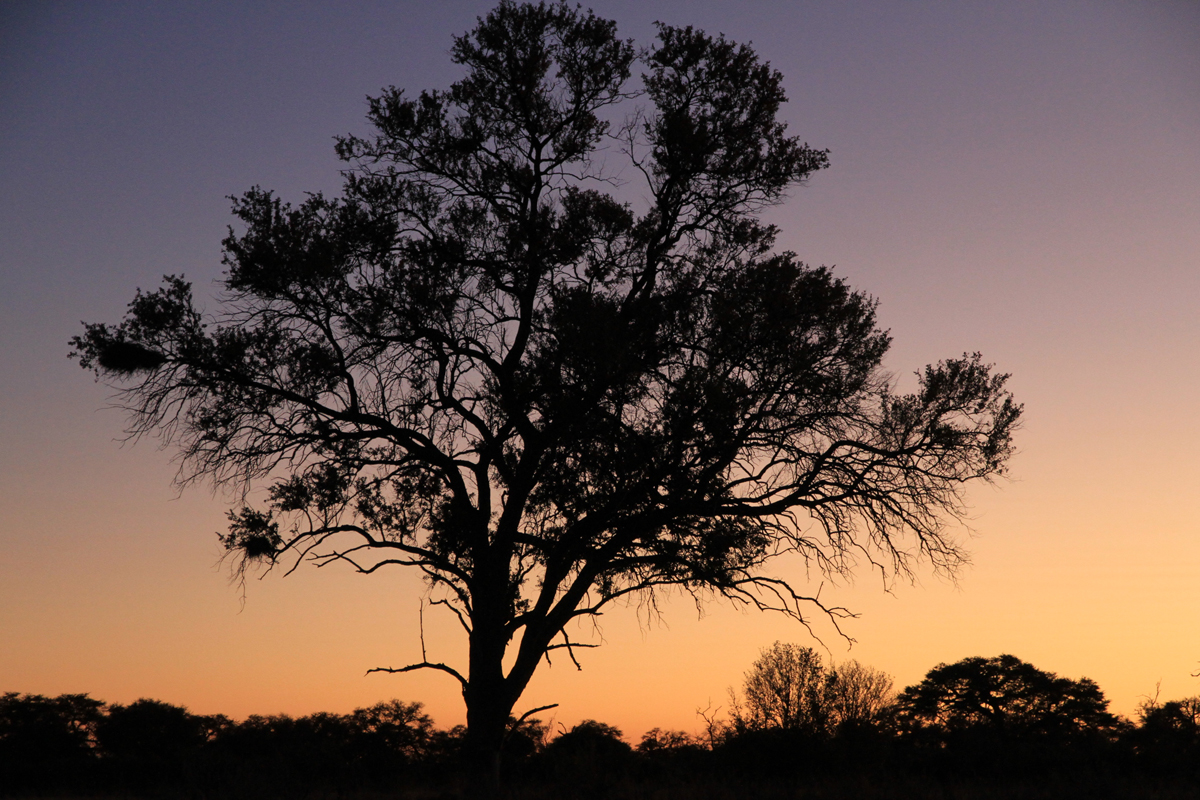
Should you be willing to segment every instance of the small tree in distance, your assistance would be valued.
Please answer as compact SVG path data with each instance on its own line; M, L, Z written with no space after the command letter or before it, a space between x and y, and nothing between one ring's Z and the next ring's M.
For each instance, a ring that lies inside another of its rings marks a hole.
M852 659L830 667L826 690L826 703L831 718L835 723L834 732L878 726L890 712L896 699L893 677L888 673Z
M816 736L831 736L845 730L876 726L890 709L895 697L892 678L887 673L854 660L826 667L820 655L813 648L787 643L777 642L763 650L745 676L740 697L731 687L730 692L733 731L781 729Z
M776 641L771 647L764 648L744 678L741 699L730 688L730 698L735 730L782 729L816 733L825 731L827 712L824 701L826 673L821 657L813 648Z
M783 79L748 48L695 30L659 25L657 43L643 52L616 36L615 24L564 4L520 5L504 0L450 50L465 75L448 90L409 96L394 87L369 100L373 137L342 137L336 149L347 165L343 197L311 196L295 208L257 187L233 203L241 228L226 239L222 306L212 317L199 310L183 277L135 297L121 325L91 324L72 342L81 364L118 386L135 435L157 433L182 453L181 480L270 486L266 505L233 508L223 545L252 565L293 557L370 572L394 566L417 569L470 642L465 666L429 658L382 671L439 670L459 682L468 712L466 747L484 781L494 780L508 719L539 663L556 647L576 658L569 623L595 617L616 600L671 589L725 597L802 618L808 607L839 615L791 581L763 571L773 555L795 551L821 570L846 573L863 556L890 574L906 573L918 557L952 571L963 557L943 521L960 513L962 486L1003 473L1020 408L977 354L925 367L914 394L896 395L880 366L890 338L875 325L874 302L829 273L772 250L776 231L756 216L829 162L826 154L788 135L780 119ZM644 205L614 199L611 186L637 178Z
M1200 753L1200 695L1173 701L1158 702L1157 691L1155 697L1146 699L1138 708L1138 727L1130 736L1140 757L1162 767L1188 764L1195 768L1200 762L1197 757Z
M1011 655L1001 655L993 658L972 657L950 664L940 664L928 672L921 682L904 690L898 698L898 718L902 727L941 742L966 735L976 739L1060 742L1115 731L1120 721L1108 711L1108 701L1097 684L1088 678L1074 680L1043 671Z

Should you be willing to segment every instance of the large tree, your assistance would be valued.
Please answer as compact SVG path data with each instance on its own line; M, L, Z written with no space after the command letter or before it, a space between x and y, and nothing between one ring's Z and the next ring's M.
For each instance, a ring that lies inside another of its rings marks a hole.
M783 79L748 47L692 29L659 25L656 43L642 51L617 37L614 23L563 4L518 5L506 0L451 47L464 76L449 89L411 96L393 87L368 102L373 136L340 138L336 152L347 163L341 197L312 195L295 207L256 187L233 203L239 225L224 242L226 268L219 310L203 314L182 276L136 297L119 325L92 324L72 342L81 364L117 385L134 434L157 433L182 453L181 479L269 486L269 503L232 509L224 545L250 562L305 558L370 572L393 565L423 571L433 601L453 611L470 641L466 666L427 661L394 670L439 669L460 682L468 711L468 748L479 764L495 764L510 714L538 665L552 648L570 647L570 624L623 597L672 588L733 598L800 617L812 603L797 583L763 572L770 557L793 550L825 570L844 571L864 557L894 574L920 558L953 570L962 554L943 522L959 513L963 484L1003 472L1020 408L977 354L924 368L915 393L897 395L881 365L890 337L876 326L874 301L830 273L772 249L776 231L757 216L829 160L789 134L779 116Z
M906 688L898 697L897 712L900 726L943 745L954 738L983 738L992 744L997 740L1068 741L1074 737L1111 731L1117 727L1117 719L1107 711L1108 701L1096 683L1088 678L1073 680L1043 671L1008 654L990 658L972 657L950 664L940 664L928 672L920 683Z

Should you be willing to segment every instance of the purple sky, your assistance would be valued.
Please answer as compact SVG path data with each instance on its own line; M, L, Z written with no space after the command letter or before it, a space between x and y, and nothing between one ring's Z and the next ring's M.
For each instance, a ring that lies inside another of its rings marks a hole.
M832 659L860 658L911 684L938 661L1008 652L1069 677L1094 677L1125 714L1162 679L1164 697L1200 692L1200 536L1192 505L1200 495L1200 313L1200 5L1193 2L596 2L624 35L647 43L655 19L748 40L786 77L790 130L832 153L832 165L770 216L784 229L781 244L810 262L827 264L881 301L880 316L896 340L889 364L900 380L925 363L976 349L1005 370L1028 413L1010 483L974 491L975 564L955 586L927 575L886 595L871 575L823 594L864 613L848 626L855 648L823 634ZM447 55L451 35L468 30L491 3L8 2L0 6L0 624L0 691L83 692L122 703L143 695L226 714L340 711L388 697L424 700L442 725L462 717L456 687L437 678L362 678L367 667L412 659L419 585L403 575L367 579L307 570L250 584L245 611L216 561L226 499L200 488L176 495L171 458L151 441L120 447L121 414L102 410L107 392L65 357L80 320L116 321L137 287L154 287L163 273L186 273L204 298L221 271L219 243L230 221L227 197L258 183L294 200L310 190L338 191L333 135L364 130L365 97L389 83L415 90L447 86L457 75ZM675 602L661 624L639 625L636 609L610 615L582 674L560 664L535 680L529 705L560 701L560 720L596 717L636 734L652 726L696 728L695 707L718 703L761 648L776 639L809 642L795 624L717 607L702 621L688 602ZM462 649L449 635L433 640L452 659Z

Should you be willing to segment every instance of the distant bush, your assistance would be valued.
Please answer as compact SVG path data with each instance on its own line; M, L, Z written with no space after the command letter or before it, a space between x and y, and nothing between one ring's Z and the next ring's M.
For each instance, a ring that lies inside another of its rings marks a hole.
M1192 697L1159 704L1157 698L1144 702L1138 710L1139 725L1128 733L1128 739L1138 761L1144 767L1155 772L1185 772L1200 776L1200 697Z
M633 749L623 738L620 729L594 720L586 720L550 740L530 763L529 776L539 782L546 782L563 787L586 787L589 793L603 792L615 782L626 779L631 775L634 765Z

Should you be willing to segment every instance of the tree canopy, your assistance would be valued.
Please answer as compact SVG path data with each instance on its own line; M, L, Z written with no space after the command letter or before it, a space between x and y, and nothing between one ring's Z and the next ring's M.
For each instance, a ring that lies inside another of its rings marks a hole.
M1020 408L977 353L921 369L916 391L900 395L881 365L891 339L876 323L875 301L831 273L773 248L777 231L758 215L828 163L828 153L790 136L780 116L784 79L749 47L687 27L658 26L657 42L642 51L617 36L615 23L568 5L503 1L450 49L463 77L447 89L411 95L394 87L368 100L373 135L340 137L336 150L346 164L342 196L312 195L295 206L256 186L234 201L218 309L204 312L183 276L168 276L160 289L137 294L121 324L90 324L72 342L81 364L117 386L134 435L158 434L182 455L180 480L269 487L267 503L232 508L224 545L249 563L307 559L371 572L394 566L418 569L470 639L466 666L426 660L389 670L437 669L459 680L468 709L468 746L494 758L508 718L539 662L557 647L574 653L569 624L626 597L668 589L723 596L796 616L821 603L801 585L763 571L772 556L794 551L822 570L845 573L865 558L888 573L906 573L918 558L952 571L963 555L945 521L960 514L963 485L1003 473Z
M827 714L824 699L827 674L820 655L812 648L776 641L771 647L764 648L744 678L741 700L731 692L735 726L740 729L760 729L773 728L804 731L808 733L824 732Z
M1068 739L1076 735L1114 729L1118 720L1107 711L1108 701L1097 684L1088 678L1074 680L1043 671L1011 655L1001 655L992 658L972 657L950 664L940 664L928 672L921 682L904 690L898 700L900 716L908 725L946 737L964 733L975 733L1012 738Z
M790 643L776 642L763 650L745 675L740 695L730 689L732 727L734 731L785 730L811 736L830 736L878 725L894 701L893 679L886 673L854 660L827 667L813 648Z

